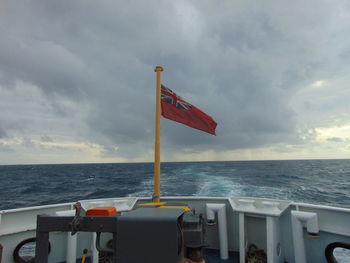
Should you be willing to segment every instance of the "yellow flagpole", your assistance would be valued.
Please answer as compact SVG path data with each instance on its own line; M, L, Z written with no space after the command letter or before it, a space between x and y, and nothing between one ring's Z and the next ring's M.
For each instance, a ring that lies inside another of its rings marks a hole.
M161 73L164 69L160 66L157 66L154 71L156 72L156 109L155 130L155 151L154 172L154 191L152 199L152 201L156 203L160 202L160 127L161 105Z

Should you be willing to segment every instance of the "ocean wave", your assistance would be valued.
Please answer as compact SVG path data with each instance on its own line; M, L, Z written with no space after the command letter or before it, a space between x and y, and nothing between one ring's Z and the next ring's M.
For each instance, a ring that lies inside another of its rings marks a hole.
M161 167L161 196L211 196L216 197L237 196L285 199L303 202L350 207L350 189L348 179L350 172L350 160L329 160L307 161L270 161L246 162L163 163ZM0 178L4 183L0 185L0 209L5 209L36 205L64 202L72 202L83 199L131 196L151 196L153 191L153 164L148 162L143 164L105 164L53 165L0 166Z

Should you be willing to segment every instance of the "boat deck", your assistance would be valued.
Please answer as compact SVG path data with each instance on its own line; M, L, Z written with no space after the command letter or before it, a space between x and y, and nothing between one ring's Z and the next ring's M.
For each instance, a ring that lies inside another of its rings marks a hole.
M239 253L237 252L229 252L229 259L225 260L220 259L220 251L215 249L206 249L205 252L205 263L238 263L239 261ZM87 257L85 263L92 263L92 261L90 257ZM81 259L77 259L77 263L81 263Z
M239 253L237 252L229 252L229 259L225 260L220 259L220 254L219 250L211 249L206 249L205 252L205 263L234 263L239 262Z
M285 201L261 199L239 198L234 197L226 198L169 197L163 199L169 202L186 203L195 210L198 215L203 214L205 244L209 245L205 250L204 257L205 263L239 263L242 256L242 262L247 261L244 254L246 245L254 244L259 248L263 248L268 262L326 262L324 249L328 246L340 243L346 245L350 243L350 209L299 203L289 203ZM62 216L74 216L73 203L69 203L0 211L0 242L3 247L1 263L13 262L13 254L17 245L26 240L33 238L36 234L36 220L39 215L58 215L62 220ZM83 249L88 248L88 258L85 263L90 263L93 256L98 257L98 251L92 248L95 241L91 233L85 232L75 236L67 235L66 231L55 231L49 235L52 248L50 255L50 262L74 262L74 258L80 263ZM205 223L212 219L212 215L207 213L207 209L214 205L226 208L227 235L228 247L234 251L229 253L229 260L220 260L220 251L212 248L220 247L220 231L219 213L215 213L215 225L209 225ZM86 211L89 207L108 206L119 207L121 212L133 211L133 207L147 199L128 198L130 197L81 201L82 206ZM350 262L348 253L342 251L340 246L338 250L344 253L339 258L343 262ZM302 220L307 217L311 227L305 229ZM318 234L318 239L313 238L308 232ZM109 235L105 235L102 241L107 241ZM139 236L135 235L136 237L128 240L134 241ZM134 262L147 262L144 259ZM130 253L135 253L136 249L132 249ZM242 254L237 252L242 248ZM22 252L28 255L30 251ZM271 210L269 206L275 206ZM90 232L96 232L93 228ZM293 221L298 223L293 225ZM68 240L71 247L68 246Z

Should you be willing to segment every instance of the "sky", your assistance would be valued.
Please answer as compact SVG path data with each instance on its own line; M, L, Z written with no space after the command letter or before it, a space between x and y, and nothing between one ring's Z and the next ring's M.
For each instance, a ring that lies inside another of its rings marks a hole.
M212 1L206 0L149 1L89 0L0 0L0 164L89 163L122 162L152 162L154 157L155 65L163 66L162 82L182 97L217 120L217 135L213 136L166 119L161 119L161 161L213 161L350 158L350 2L346 0L253 1L249 0Z

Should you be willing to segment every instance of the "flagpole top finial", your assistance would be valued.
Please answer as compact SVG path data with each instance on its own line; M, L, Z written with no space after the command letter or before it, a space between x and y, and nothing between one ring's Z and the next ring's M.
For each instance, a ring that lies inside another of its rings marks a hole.
M156 66L154 70L155 72L159 72L164 71L163 67L159 66Z

